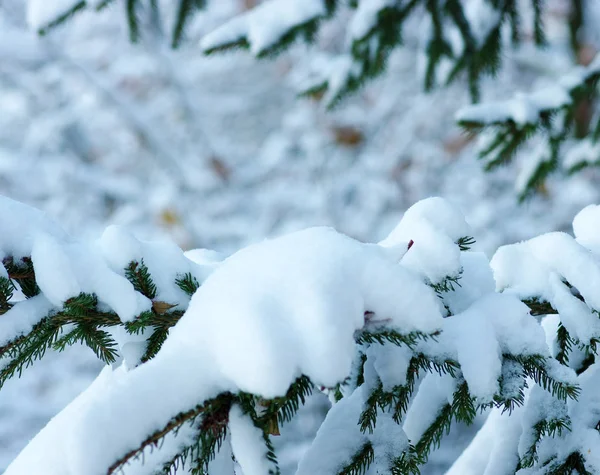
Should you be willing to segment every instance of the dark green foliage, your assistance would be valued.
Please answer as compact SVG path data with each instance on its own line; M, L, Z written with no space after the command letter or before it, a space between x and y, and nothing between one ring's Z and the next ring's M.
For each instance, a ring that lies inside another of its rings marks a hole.
M180 46L185 31L185 27L192 15L198 10L205 8L206 0L179 0L176 16L176 20L172 36L171 47L176 48Z
M578 138L577 123L575 112L579 105L587 101L593 101L597 96L597 84L600 77L600 72L593 70L588 70L585 74L582 82L573 86L569 92L571 99L569 103L560 107L548 107L539 109L537 118L534 122L516 123L511 117L504 120L479 122L467 119L460 120L459 124L469 133L476 134L488 129L493 130L493 138L487 146L481 150L479 154L480 158L485 160L485 170L492 170L499 166L510 163L522 147L534 136L540 134L545 138L547 154L539 159L519 192L519 199L522 201L541 188L549 175L558 169L565 142L574 138ZM581 163L570 169L570 174L578 171L589 164ZM563 119L561 128L557 128L556 119L562 115ZM592 133L590 138L595 144L598 140L598 136Z
M470 236L465 236L458 239L457 243L456 243L461 251L467 251L471 249L472 245L476 242L474 238Z
M35 279L35 273L31 259L26 257L16 262L11 256L3 260L3 264L7 271L10 279L14 282L16 282L23 293L28 299L40 293L40 291Z
M134 261L129 264L125 270L125 277L131 282L134 287L134 289L151 300L155 298L157 289L151 277L147 267L142 259L139 263Z
M521 458L519 464L520 468L532 467L538 460L537 447L543 436L548 436L553 437L556 435L560 436L565 431L570 431L571 424L569 419L549 419L547 420L540 420L533 426L534 432L534 441Z
M546 469L545 474L550 475L571 475L575 474L580 475L594 475L593 473L588 471L585 466L585 460L582 454L578 452L572 452L563 462L554 461L548 464L548 468Z
M12 282L9 278L4 277L0 277L0 315L5 313L14 305L10 302L14 291L14 286Z
M355 339L358 344L362 344L379 343L377 344L391 343L399 346L401 345L405 345L412 349L419 341L424 341L432 338L434 339L439 333L428 334L417 331L406 334L402 334L387 328L374 329L370 328L368 330L364 329L359 331L355 336Z
M576 342L570 336L568 332L564 326L560 322L557 332L557 342L559 349L559 351L555 357L558 362L564 365L568 365L569 359L569 354L572 350L573 344Z
M139 41L140 34L140 30L139 21L137 14L137 8L138 0L125 0L127 19L129 30L129 35L131 43L135 43Z
M370 442L366 442L357 452L343 469L338 472L338 475L364 475L367 471L374 460L375 454L372 444Z
M192 274L188 272L176 278L176 283L187 295L191 297L196 291L200 285L197 280Z
M561 400L572 399L576 399L580 391L578 387L573 385L555 380L548 372L549 359L541 355L518 355L506 354L503 358L519 363L523 368L523 374L528 377L545 390L549 391L553 396Z

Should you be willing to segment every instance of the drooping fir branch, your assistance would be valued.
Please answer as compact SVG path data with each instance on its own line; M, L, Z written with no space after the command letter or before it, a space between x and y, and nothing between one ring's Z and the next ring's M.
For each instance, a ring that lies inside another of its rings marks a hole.
M478 134L485 130L491 137L480 150L479 155L485 162L486 171L511 162L522 147L532 138L537 135L543 135L543 144L530 159L518 186L519 199L523 200L542 186L549 175L560 167L571 173L575 172L586 166L600 161L600 157L568 158L564 152L564 145L567 141L580 138L576 133L576 111L580 103L592 100L597 97L597 84L600 77L600 57L587 67L579 67L558 82L556 86L511 98L505 101L472 105L462 109L457 115L457 122L470 134ZM600 137L600 117L593 132L586 140L591 140L590 152L593 156L593 146L597 144Z
M506 354L502 356L506 359L514 361L518 363L522 366L524 376L531 378L537 384L545 390L549 391L554 397L562 400L575 399L579 396L580 390L578 386L554 379L551 374L550 365L554 359L548 358L541 355L522 355Z
M554 437L556 435L561 436L564 431L571 431L571 423L569 418L553 418L551 419L544 419L540 420L533 425L533 441L519 461L519 468L523 468L532 467L538 460L538 454L537 452L539 443L544 436Z

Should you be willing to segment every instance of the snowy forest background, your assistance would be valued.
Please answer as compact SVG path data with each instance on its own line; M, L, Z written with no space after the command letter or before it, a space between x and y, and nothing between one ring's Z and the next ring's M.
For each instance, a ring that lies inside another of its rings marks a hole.
M424 94L421 70L423 51L418 17L412 18L405 27L405 46L392 54L386 73L328 112L317 99L296 98L302 77L340 47L346 22L343 13L327 23L319 38L319 54L300 43L276 59L258 61L245 52L206 57L198 49L198 40L225 20L257 3L253 0L214 0L188 25L185 44L176 51L158 34L131 45L120 1L100 12L85 11L47 36L38 37L28 25L22 0L0 0L0 193L43 210L76 236L96 238L108 224L124 224L142 239L170 238L185 249L209 248L228 254L260 239L315 225L328 225L365 242L384 238L411 204L430 195L442 196L462 209L478 242L475 247L491 256L498 246L554 230L570 231L572 218L584 205L600 202L599 174L592 168L573 176L556 173L539 192L520 205L515 195L519 172L538 143L533 139L510 166L486 174L477 160L476 144L455 124L455 113L471 101L462 81ZM92 381L102 366L88 348L78 347L48 356L17 379L9 380L0 393L0 468L1 472L34 434ZM493 100L555 81L577 62L588 63L600 45L600 37L592 26L585 32L583 46L574 58L565 22L571 3L566 0L548 0L544 18L549 45L541 51L526 41L518 50L505 49L500 75L482 81L482 100ZM456 431L444 443L444 449L432 455L426 473L442 473L473 434L474 428ZM316 429L329 403L316 396L297 423L308 441ZM280 460L292 465L305 446L305 440L289 440L282 434ZM589 27L600 21L600 5L589 1L584 20Z

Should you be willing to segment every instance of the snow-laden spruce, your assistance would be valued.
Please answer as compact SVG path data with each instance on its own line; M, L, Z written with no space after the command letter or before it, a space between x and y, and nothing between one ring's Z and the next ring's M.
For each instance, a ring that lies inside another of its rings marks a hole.
M47 475L193 473L261 475L280 472L272 440L314 389L328 392L333 406L297 469L298 474L416 473L454 421L471 423L479 410L493 409L512 422L518 416L528 421L519 437L504 441L486 439L490 454L508 454L505 474L536 464L538 452L560 464L566 446L585 460L584 447L593 435L568 434L569 420L582 420L595 413L592 372L578 375L578 368L593 364L593 331L576 369L566 365L564 333L555 331L563 357L529 309L554 308L540 301L554 289L552 281L522 295L518 292L522 263L537 279L543 272L531 264L548 253L535 254L535 245L516 247L515 277L503 268L502 261L512 262L511 248L505 248L492 260L498 284L484 254L469 251L469 228L459 211L438 197L416 203L387 238L378 244L360 243L329 228L312 228L249 246L220 262L207 252L184 253L169 243L141 242L121 228L110 227L97 242L76 241L37 211L2 197L0 207L9 224L0 241L4 268L0 281L0 383L23 372L49 349L60 350L79 341L89 346L107 365L95 382L39 433L6 470L6 475L41 472ZM554 239L555 251L564 245L590 275L598 262L579 243ZM562 276L576 276L556 251L540 267L560 271ZM553 445L541 436L566 436L569 444ZM582 222L576 227L583 241L594 236ZM518 289L496 293L496 286ZM569 318L578 319L584 314L579 310ZM581 387L583 399L575 403ZM592 221L598 215L586 210Z

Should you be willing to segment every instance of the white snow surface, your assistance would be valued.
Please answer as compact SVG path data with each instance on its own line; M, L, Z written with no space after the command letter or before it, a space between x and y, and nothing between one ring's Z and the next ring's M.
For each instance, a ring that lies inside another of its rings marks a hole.
M202 40L200 46L204 51L238 41L246 38L253 54L257 55L275 45L289 30L304 24L316 18L323 16L326 12L323 0L267 0L246 13L235 17L207 35Z

